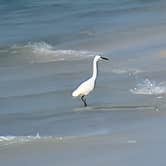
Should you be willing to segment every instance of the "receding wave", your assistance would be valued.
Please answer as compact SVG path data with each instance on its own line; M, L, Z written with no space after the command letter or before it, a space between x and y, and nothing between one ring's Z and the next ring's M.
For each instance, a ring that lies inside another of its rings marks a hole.
M14 144L22 144L35 141L52 140L59 142L65 140L73 139L84 138L94 136L103 135L108 134L108 130L106 129L102 129L104 130L95 131L90 133L86 133L78 135L64 136L40 136L38 132L35 136L0 136L0 147L3 146Z
M8 58L7 60L6 58L6 63L9 62L15 64L19 64L38 63L42 63L58 61L71 60L79 59L82 58L86 58L97 55L99 53L95 52L88 51L82 50L70 50L56 49L56 47L49 44L45 42L41 42L33 43L30 42L24 45L14 45L8 48L1 48L0 51L3 57ZM5 57L5 52L8 55L6 56Z
M148 80L150 79L146 79L142 82L137 84L135 88L134 89L130 89L130 91L134 94L149 95L158 95L165 94L166 92L166 85L163 84L165 83L157 83L154 81Z
M62 140L77 138L77 136L40 136L38 132L35 136L0 136L0 147L3 146L9 145L12 144L21 144L35 141L50 140L52 139L56 141L64 141Z
M23 143L30 142L37 140L45 140L54 138L54 139L58 140L62 140L64 138L60 137L46 136L40 136L38 132L36 135L37 136L0 136L0 146L3 146L13 144Z

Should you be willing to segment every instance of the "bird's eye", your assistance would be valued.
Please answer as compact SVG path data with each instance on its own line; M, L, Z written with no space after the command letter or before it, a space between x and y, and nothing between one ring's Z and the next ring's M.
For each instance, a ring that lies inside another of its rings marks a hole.
M109 60L109 59L105 57L100 57L105 60Z

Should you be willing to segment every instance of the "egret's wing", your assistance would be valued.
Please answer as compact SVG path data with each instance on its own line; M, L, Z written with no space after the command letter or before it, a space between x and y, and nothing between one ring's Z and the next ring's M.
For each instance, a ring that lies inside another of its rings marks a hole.
M79 96L84 95L88 95L94 88L94 81L91 79L89 79L87 80L81 84L79 86L76 90L77 95Z

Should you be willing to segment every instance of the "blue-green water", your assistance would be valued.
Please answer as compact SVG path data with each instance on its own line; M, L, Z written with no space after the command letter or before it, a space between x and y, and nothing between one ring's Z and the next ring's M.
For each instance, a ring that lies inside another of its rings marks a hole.
M166 165L165 153L166 99L166 19L166 0L76 0L8 0L0 0L0 165L9 166L27 165L54 166L98 166L104 165L121 166L147 166ZM88 107L84 107L80 99L74 99L71 92L83 81L92 75L92 63L94 55L100 55L110 58L109 62L99 61L99 73L94 91L87 98Z
M137 33L142 34L142 31L151 30L147 33L154 33L152 31L163 26L165 18L165 1L151 1L143 0L145 1L133 0L135 1L127 0L107 0L101 1L97 0L91 1L83 0L75 1L69 1L65 0L59 1L47 0L49 1L37 0L32 0L6 1L1 0L0 5L0 44L5 45L11 44L41 41L45 41L55 45L73 44L73 47L81 42L80 47L86 45L95 47L96 42L100 42L104 44L103 41L107 39L110 42L115 44L114 40L118 40L119 37L124 39L124 35L129 32L126 37L131 37L128 35L137 35Z
M125 123L138 119L138 110L154 110L159 107L164 108L164 103L166 90L165 67L166 53L165 46L166 32L165 34L166 24L166 2L163 0L158 1L140 0L105 0L101 1L97 0L90 1L86 0L82 1L52 0L45 1L39 0L31 0L5 1L0 0L0 136L34 136L38 133L42 136L69 136L110 134L115 131L123 129ZM89 107L85 111L80 100L73 99L71 94L78 84L91 75L91 63L94 56L100 54L108 57L111 59L109 63L100 62L99 67L100 71L95 90L87 99ZM141 113L140 118L145 116Z

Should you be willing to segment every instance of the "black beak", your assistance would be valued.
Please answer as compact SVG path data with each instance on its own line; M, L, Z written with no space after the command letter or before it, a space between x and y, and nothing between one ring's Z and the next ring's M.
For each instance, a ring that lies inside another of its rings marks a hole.
M110 60L108 58L104 57L101 56L101 58L105 60Z

